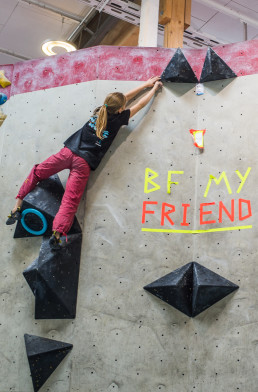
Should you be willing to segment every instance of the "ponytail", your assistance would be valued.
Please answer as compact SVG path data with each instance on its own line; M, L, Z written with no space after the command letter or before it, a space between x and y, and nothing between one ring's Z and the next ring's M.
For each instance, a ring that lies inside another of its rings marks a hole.
M106 128L107 124L108 114L114 114L126 104L126 98L122 93L116 92L114 93L110 93L106 98L103 105L102 106L95 109L94 114L97 114L96 129L96 134L98 138L103 139L103 133Z
M96 134L98 138L102 139L103 137L103 131L105 130L107 123L107 107L108 106L104 105L100 107L98 111L98 115L96 123Z

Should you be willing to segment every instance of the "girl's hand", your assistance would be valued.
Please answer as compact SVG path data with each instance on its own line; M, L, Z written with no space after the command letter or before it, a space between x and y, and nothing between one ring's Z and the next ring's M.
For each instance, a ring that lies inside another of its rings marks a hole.
M161 88L163 87L163 83L160 81L156 81L153 88L154 88L155 91L157 91Z
M160 76L153 76L145 82L145 84L146 88L151 87L153 87L156 82L160 80Z

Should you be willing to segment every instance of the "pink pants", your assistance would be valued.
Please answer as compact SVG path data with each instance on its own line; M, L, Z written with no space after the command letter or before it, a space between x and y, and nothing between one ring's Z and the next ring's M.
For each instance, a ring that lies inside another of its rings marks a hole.
M70 169L70 173L67 182L66 187L58 213L57 213L53 222L53 231L57 231L64 235L68 233L73 223L74 217L89 177L90 171L90 167L84 159L75 154L70 150L65 147L58 152L58 153L51 156L43 162L34 166L29 175L22 185L16 198L22 199L30 192L34 189L37 183L65 169Z

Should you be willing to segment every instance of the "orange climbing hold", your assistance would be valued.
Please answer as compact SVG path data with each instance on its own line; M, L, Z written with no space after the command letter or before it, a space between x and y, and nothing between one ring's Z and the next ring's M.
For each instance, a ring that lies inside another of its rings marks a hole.
M203 130L195 130L191 129L190 132L192 134L194 141L194 145L199 148L202 149L204 148L204 135L206 131L205 129Z

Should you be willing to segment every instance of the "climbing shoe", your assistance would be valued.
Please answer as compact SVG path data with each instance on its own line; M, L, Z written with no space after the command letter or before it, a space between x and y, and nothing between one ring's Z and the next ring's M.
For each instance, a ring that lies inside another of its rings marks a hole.
M11 225L15 223L17 221L21 220L21 209L19 206L15 212L13 212L11 211L6 222L6 225Z
M49 244L51 249L53 250L57 250L61 249L61 245L62 243L61 239L58 239L55 235L55 233L53 233L49 240Z

